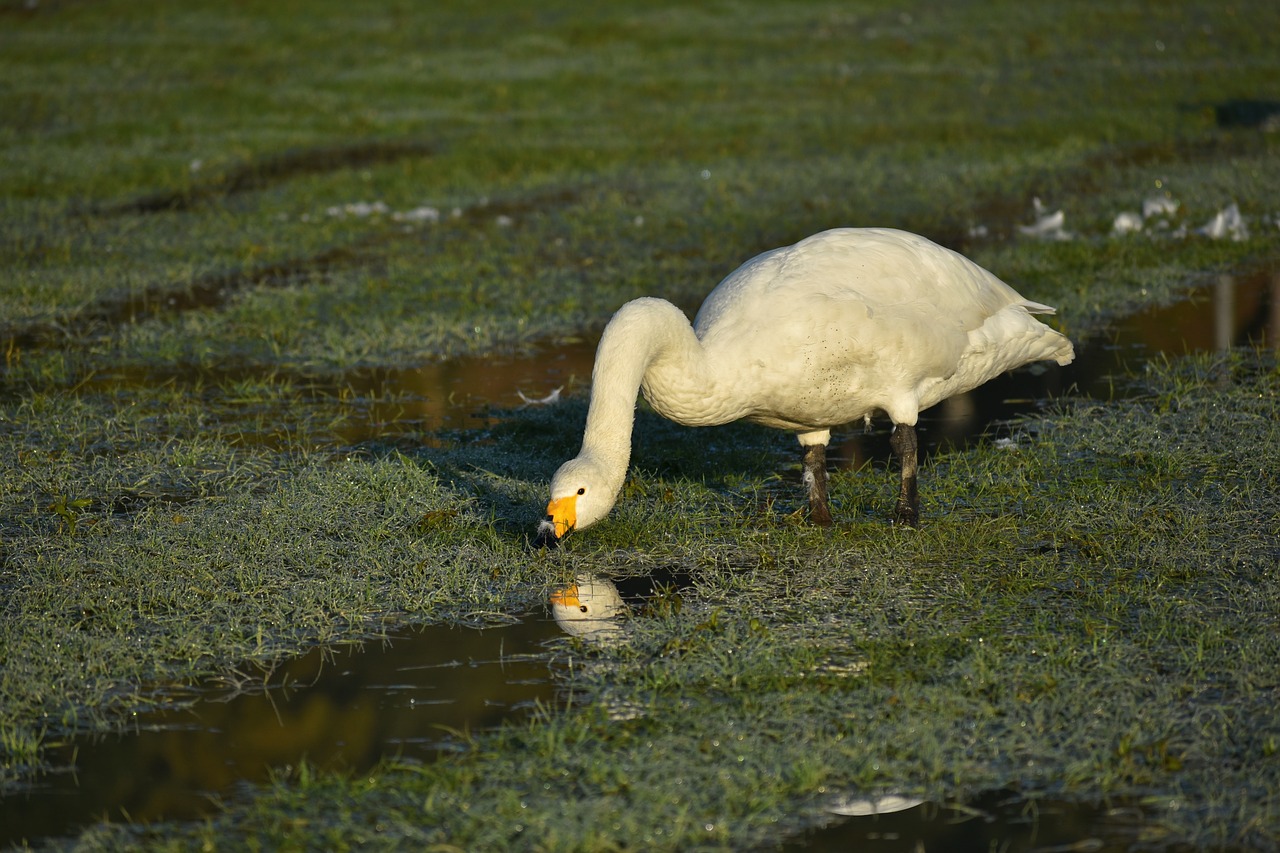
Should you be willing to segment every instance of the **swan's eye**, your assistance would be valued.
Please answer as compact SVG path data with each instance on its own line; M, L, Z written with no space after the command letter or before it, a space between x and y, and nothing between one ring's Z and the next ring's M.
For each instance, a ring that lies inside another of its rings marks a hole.
M577 493L579 496L584 495L586 490L585 487L578 489Z
M580 605L579 610L583 613L587 613L589 609L588 606L584 605Z

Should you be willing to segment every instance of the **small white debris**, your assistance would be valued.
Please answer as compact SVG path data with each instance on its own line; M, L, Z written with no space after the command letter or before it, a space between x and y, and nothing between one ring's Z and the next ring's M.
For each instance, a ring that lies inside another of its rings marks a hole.
M1154 196L1144 200L1142 214L1143 218L1149 219L1155 216L1174 216L1179 208L1179 203L1171 198L1163 196Z
M388 216L395 222L408 223L435 223L441 219L441 212L436 208L424 205L406 210L393 210L383 201L368 202L361 201L339 205L333 205L326 208L325 213L328 217L342 219L349 218L366 218ZM309 217L303 215L303 221L309 221Z
M1196 233L1215 240L1228 238L1237 242L1247 240L1249 236L1248 228L1240 212L1237 204L1233 202L1230 206L1218 212L1213 219L1196 231Z
M545 397L538 399L528 397L521 391L517 389L517 394L525 405L550 405L558 403L560 400L561 392L564 386L560 386L555 389Z
M865 674L869 671L870 663L865 660L858 660L848 663L828 663L816 667L815 671L822 674L828 675L857 677Z
M439 221L441 215L439 210L433 207L427 206L421 206L410 210L393 212L392 216L393 220L403 222L417 222L434 223Z
M1017 441L1012 438L1004 437L1002 438L997 438L994 443L995 448L1003 450L1017 450L1018 446Z
M1140 232L1143 228L1143 217L1135 212L1125 211L1118 214L1113 222L1112 233L1118 235Z
M613 697L605 697L601 702L609 721L625 722L642 718L647 715L647 707L639 703L619 700Z
M1050 240L1068 240L1074 236L1064 229L1065 215L1063 211L1059 210L1052 213L1046 213L1045 208L1039 198L1033 198L1033 205L1037 221L1030 225L1019 225L1018 230L1022 235Z
M204 163L202 159L193 159L188 166L191 173L199 172L203 167Z
M989 228L985 225L972 225L968 230L968 236L975 239L986 238L989 234Z
M390 208L382 201L374 202L356 202L343 205L331 206L325 210L327 215L334 218L344 218L349 216L359 218L365 218L383 215L390 213Z
M504 214L496 217L495 220L495 224L500 227L509 227L514 224L514 220L509 216Z

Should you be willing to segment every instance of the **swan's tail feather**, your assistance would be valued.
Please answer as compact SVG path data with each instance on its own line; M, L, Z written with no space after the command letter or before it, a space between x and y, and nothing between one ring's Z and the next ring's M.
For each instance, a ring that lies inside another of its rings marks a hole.
M1071 341L1064 336L1061 336L1061 344L1055 352L1050 357L1054 359L1058 365L1065 366L1071 363L1075 357L1075 352Z
M1051 359L1061 366L1069 365L1074 359L1075 355L1074 348L1070 340L1064 335L1054 330L1046 340L1055 340L1057 345L1040 357L1046 360ZM1057 310L1053 307L1025 299L1018 303L1029 315L1055 315Z

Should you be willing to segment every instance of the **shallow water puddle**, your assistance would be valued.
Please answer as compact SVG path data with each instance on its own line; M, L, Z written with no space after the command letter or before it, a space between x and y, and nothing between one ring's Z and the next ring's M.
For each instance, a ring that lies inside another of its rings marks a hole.
M194 818L212 811L215 796L230 796L238 785L266 782L271 771L294 767L304 759L315 766L360 772L386 757L425 762L458 744L453 733L491 728L556 701L545 641L563 635L552 621L539 615L518 623L481 629L443 626L422 627L346 649L314 650L264 677L248 678L241 689L209 686L192 695L179 690L181 698L199 698L191 708L138 715L127 734L76 738L46 756L51 766L63 768L37 780L31 790L0 798L0 846L70 833L100 818L150 821Z
M819 853L854 850L875 853L916 853L920 851L1001 851L1007 853L1047 853L1051 851L1089 851L1095 853L1127 851L1136 840L1142 819L1141 809L1069 803L1047 800L1031 802L1015 794L996 792L961 805L941 806L926 803L895 812L847 818L844 822L809 834L793 848Z
M76 387L128 396L135 389L173 384L208 402L219 418L234 422L239 441L283 448L297 447L299 434L305 434L304 446L341 446L372 442L432 443L437 431L473 430L495 425L512 410L553 401L560 390L589 385L596 341L575 339L551 351L540 351L530 356L500 355L464 357L402 369L358 368L333 375L315 375L280 371L250 371L240 367L179 370L167 367L131 367L102 371L78 383Z
M344 375L343 380L355 393L375 397L393 395L407 398L373 410L371 422L345 430L342 438L351 443L382 438L386 427L396 421L417 424L428 430L490 427L501 419L500 411L551 402L558 392L579 384L589 386L595 351L595 339L572 341L552 351L542 351L526 357L502 356L472 356L400 370L356 371Z
M1266 270L1246 276L1222 276L1215 284L1174 305L1151 309L1130 316L1104 335L1077 342L1077 361L1063 369L1055 365L1020 370L946 401L920 415L921 452L962 447L989 433L992 426L1038 410L1044 401L1078 393L1105 400L1124 395L1111 378L1160 353L1179 355L1196 351L1220 350L1247 343L1276 345L1280 340L1280 273ZM595 351L595 339L574 342L530 357L473 357L398 371L352 372L343 379L355 392L373 397L409 393L413 399L372 409L369 421L342 430L342 440L352 443L383 438L399 423L413 423L426 430L488 427L502 419L505 410L531 404L564 388L589 386ZM869 435L856 427L834 435L828 458L833 466L857 468L869 461L888 461L888 422L879 422Z
M1266 270L1243 277L1224 276L1211 286L1174 305L1139 312L1099 337L1077 341L1077 361L1063 369L1055 365L1018 370L921 413L918 435L923 456L942 448L962 448L989 432L992 426L1035 411L1047 400L1078 392L1104 400L1124 395L1110 379L1158 353L1174 354L1224 348L1234 344L1280 341L1280 273ZM437 440L432 432L489 428L523 406L539 405L561 391L581 394L588 388L595 354L595 338L574 340L527 356L473 356L401 369L355 369L331 377L291 376L285 371L278 376L298 383L298 390L328 426L307 432L307 443L342 445L403 440L417 444ZM287 394L282 400L248 400L240 404L243 440L291 447L300 409ZM830 465L857 469L867 462L887 463L889 426L882 418L868 435L857 425L835 433L828 455ZM83 383L90 388L125 391L132 387L178 382L205 388L223 383L233 384L246 377L242 371L186 377L153 368L100 373Z
M1077 342L1077 361L1063 369L1053 365L1015 371L922 413L918 431L923 456L942 448L961 448L990 433L993 426L1039 410L1044 401L1076 393L1107 400L1125 395L1125 389L1116 387L1112 378L1154 356L1224 349L1237 344L1280 344L1280 273L1267 269L1244 276L1221 276L1216 283L1175 304L1143 311L1123 320L1106 334ZM338 429L337 437L347 444L386 439L410 428L413 432L489 427L501 420L508 410L535 404L562 389L588 388L595 354L595 339L577 341L528 357L471 357L395 371L355 371L344 375L341 382L355 393L373 399L395 397L394 403L370 405L366 419ZM856 427L835 434L827 456L831 466L857 469L867 462L886 464L890 457L888 423L880 420L869 434Z
M410 631L356 650L317 650L277 670L267 679L268 689L201 691L193 708L139 716L133 733L102 738L79 737L47 756L52 766L75 767L40 778L31 790L0 799L0 845L69 833L100 817L146 821L189 818L211 811L211 795L232 796L236 785L265 781L271 769L292 767L304 758L316 765L359 771L390 755L426 762L450 746L450 730L484 730L556 699L545 641L564 633L540 613L518 624L482 629L435 627ZM1239 278L1226 277L1185 303L1140 313L1103 338L1079 343L1077 362L1065 369L1022 370L927 412L921 423L921 449L966 445L1011 418L1035 411L1041 400L1076 392L1106 400L1126 393L1108 378L1159 353L1215 349L1246 342L1280 343L1280 275L1270 271ZM402 371L354 372L341 378L356 394L397 396L395 404L370 404L364 419L336 431L335 442L354 443L433 430L488 426L500 417L491 410L519 407L522 397L541 398L561 386L588 382L595 346L586 341L528 358L472 358ZM797 842L811 849L915 850L918 840L930 849L985 849L996 838L1001 849L1021 850L1077 841L1100 829L1108 839L1122 833L1123 816L1104 809L1041 802L1033 821L1027 803L994 801L957 810L926 804L892 815L856 817ZM889 459L885 426L866 436L853 429L832 448L833 463L854 466Z

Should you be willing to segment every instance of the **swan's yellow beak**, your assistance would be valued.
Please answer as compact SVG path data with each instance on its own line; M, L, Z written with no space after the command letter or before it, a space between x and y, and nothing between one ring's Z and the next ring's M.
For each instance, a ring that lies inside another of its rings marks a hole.
M550 501L547 508L547 520L551 521L555 527L554 532L557 537L561 537L568 533L576 525L576 506L577 494Z
M556 590L551 593L549 599L551 604L566 607L575 608L580 606L580 601L578 595L578 586L573 584Z
M558 540L572 530L576 523L576 505L577 495L571 495L553 500L548 504L545 518L539 525L536 543L542 547L554 547L558 544Z

